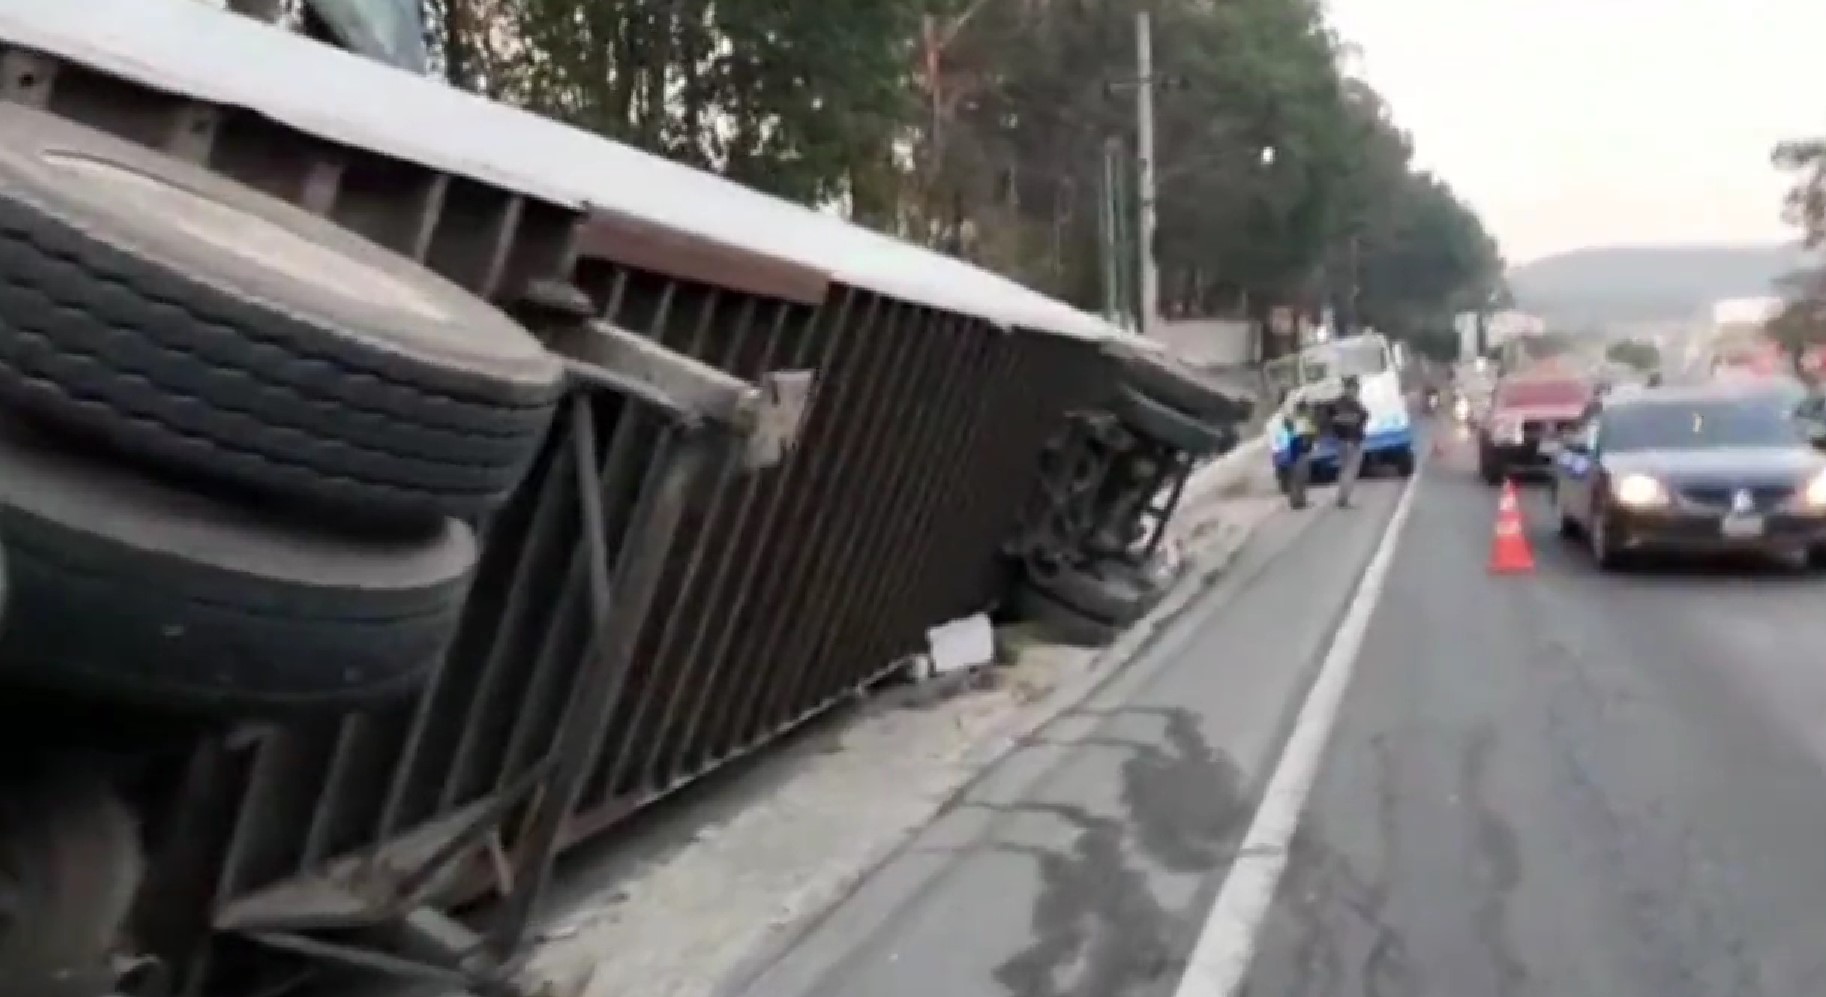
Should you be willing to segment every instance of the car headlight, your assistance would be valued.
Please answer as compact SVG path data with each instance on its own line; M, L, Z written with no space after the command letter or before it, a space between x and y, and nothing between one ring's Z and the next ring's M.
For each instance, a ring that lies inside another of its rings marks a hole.
M1807 483L1802 492L1803 500L1806 505L1815 509L1826 509L1826 470L1818 474Z
M1611 495L1619 504L1636 508L1651 507L1666 504L1668 500L1668 494L1661 482L1649 476L1640 474L1630 474L1616 480L1611 487Z

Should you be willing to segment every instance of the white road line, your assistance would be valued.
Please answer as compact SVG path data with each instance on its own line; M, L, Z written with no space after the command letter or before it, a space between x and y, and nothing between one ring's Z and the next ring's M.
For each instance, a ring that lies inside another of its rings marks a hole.
M1265 788L1264 796L1202 928L1174 997L1233 997L1244 981L1288 859L1288 851L1349 686L1372 614L1381 596L1396 548L1422 476L1417 473L1409 480L1361 578L1299 714L1280 759Z

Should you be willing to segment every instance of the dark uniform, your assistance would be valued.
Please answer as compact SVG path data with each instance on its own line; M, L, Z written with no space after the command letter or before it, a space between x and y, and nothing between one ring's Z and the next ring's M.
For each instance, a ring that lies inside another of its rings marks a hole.
M1339 461L1337 503L1340 507L1349 506L1354 486L1361 469L1364 441L1368 419L1368 411L1359 398L1359 383L1355 377L1344 379L1342 394L1330 404L1327 431L1336 440Z

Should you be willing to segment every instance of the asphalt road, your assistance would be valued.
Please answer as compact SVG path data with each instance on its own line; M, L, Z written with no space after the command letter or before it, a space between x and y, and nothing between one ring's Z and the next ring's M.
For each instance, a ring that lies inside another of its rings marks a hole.
M1527 579L1491 578L1481 570L1490 532L1489 489L1441 466L1425 485L1410 519L1307 810L1246 990L1253 997L1324 995L1818 996L1826 988L1826 581L1747 566L1730 572L1676 569L1603 577L1580 549L1553 535L1544 495L1524 498L1540 573Z
M1766 571L1665 571L1605 577L1547 526L1544 496L1525 497L1539 572L1519 578L1487 574L1494 497L1461 459L1434 460L1422 479L1244 986L1249 997L1826 995L1826 580ZM724 992L754 997L1170 997L1333 630L1397 500L1398 482L1373 482L1355 510L1318 509L1273 519L1219 586L1134 665L989 772L938 821L831 914Z

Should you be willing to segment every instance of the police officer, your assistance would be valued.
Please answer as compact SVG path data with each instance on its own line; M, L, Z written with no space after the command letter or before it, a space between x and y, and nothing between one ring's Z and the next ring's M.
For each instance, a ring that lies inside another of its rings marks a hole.
M1306 489L1310 480L1312 456L1319 434L1319 426L1311 402L1302 397L1295 400L1286 415L1291 461L1287 476L1287 492L1291 508L1302 509L1307 505Z
M1349 507L1353 489L1361 469L1365 434L1369 413L1360 398L1360 382L1354 375L1343 379L1341 395L1330 405L1327 432L1335 441L1338 454L1338 481L1337 504L1340 508Z

